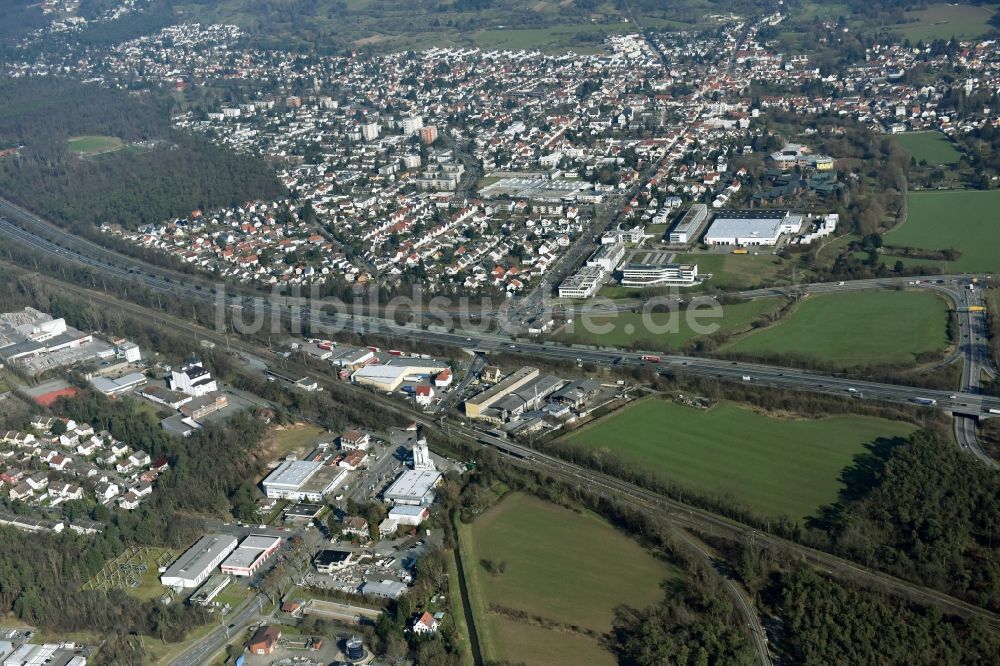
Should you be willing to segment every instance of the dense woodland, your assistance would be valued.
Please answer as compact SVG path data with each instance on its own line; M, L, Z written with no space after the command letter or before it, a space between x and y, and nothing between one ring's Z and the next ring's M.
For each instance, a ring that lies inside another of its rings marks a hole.
M50 218L83 231L92 231L93 225L105 223L133 227L187 215L193 210L242 204L253 199L278 197L284 190L272 171L260 159L237 155L202 138L171 130L167 105L147 94L133 95L67 80L35 79L0 80L0 98L7 100L0 112L0 137L9 144L22 147L16 156L0 160L0 194ZM129 144L124 150L84 159L68 149L67 139L82 135L116 136Z
M941 664L986 665L995 663L996 655L1000 653L1000 639L982 623L944 615L939 608L919 606L870 590L861 589L824 578L811 569L798 567L789 572L776 573L761 597L783 620L783 631L779 648L790 663L806 666L824 666L828 664L908 664L914 666L935 666Z
M824 516L822 528L832 539L833 551L902 578L945 591L987 608L1000 609L1000 471L988 467L950 442L922 432L914 435L903 445L894 446L861 459L843 475L847 485L840 503Z

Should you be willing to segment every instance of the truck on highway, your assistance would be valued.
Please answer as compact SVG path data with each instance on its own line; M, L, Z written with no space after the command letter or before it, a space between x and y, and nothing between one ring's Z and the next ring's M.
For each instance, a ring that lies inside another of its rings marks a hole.
M743 375L742 377L742 381L746 381L748 382L752 380L751 376L747 375Z
M981 305L972 305L968 307L968 312L982 312L986 310L985 306Z
M661 361L661 357L657 355L642 355L640 358L641 360L652 363L658 363Z
M989 408L987 413L1000 415L1000 409L993 408Z
M932 406L938 405L936 399L927 398L921 397L915 397L911 400L918 404Z

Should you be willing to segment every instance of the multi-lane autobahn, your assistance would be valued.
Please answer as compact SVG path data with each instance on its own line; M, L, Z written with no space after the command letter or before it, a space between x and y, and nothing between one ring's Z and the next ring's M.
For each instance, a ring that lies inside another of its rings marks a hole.
M611 476L582 467L517 444L476 431L460 423L447 424L447 434L472 444L476 443L494 448L506 455L511 462L597 494L601 494L655 515L666 518L677 527L742 541L753 539L763 546L792 553L831 575L892 592L921 603L936 603L950 612L969 617L978 617L1000 628L1000 616L940 592L907 582L826 553L757 530L735 521L644 489ZM126 311L133 316L150 317L155 311L73 285L67 285L67 289L92 297L98 304ZM424 415L414 408L379 394L369 393L369 397L376 407L409 419L423 419ZM173 315L164 314L163 318L180 331L219 343L224 342L225 334L201 328ZM760 623L753 609L740 607L740 612L745 618L763 663L769 658ZM251 341L236 340L232 349L245 355L266 356L267 352ZM194 652L185 652L184 666L197 662L197 655L203 655L212 648L206 643ZM320 374L319 381L330 389L343 385L330 371L329 376ZM206 639L220 646L221 626L219 631ZM251 623L256 615L244 618L241 613L239 627ZM441 427L431 422L428 427L435 429ZM50 278L42 278L60 284Z
M634 366L651 364L642 357L656 356L661 360L652 364L658 372L685 374L735 381L745 381L761 386L909 403L919 400L933 400L938 407L966 419L989 416L989 409L1000 409L1000 398L975 393L971 379L966 390L946 391L859 380L802 369L682 355L658 355L636 351L628 352L617 349L574 346L530 340L516 340L506 335L486 332L460 331L432 326L421 328L367 315L345 312L325 313L321 305L288 295L253 299L262 321L286 321L293 317L308 319L313 329L384 335L419 342L518 354L550 360L582 362L605 366ZM8 202L0 200L0 214L11 219L0 218L0 235L45 253L88 266L96 272L116 278L134 281L153 291L165 293L177 298L211 302L218 298L213 285L196 277L149 265L80 238ZM986 325L966 311L960 320L969 337L962 341L981 367L986 356L982 338ZM897 278L856 281L862 288L897 286ZM817 291L844 289L849 283L799 285L798 289L806 288ZM967 445L975 440L975 427L973 423L962 427L960 441ZM904 278L908 282L959 280L960 276ZM245 303L236 295L227 297L229 304ZM965 364L968 377L973 378L973 362ZM785 287L746 293L775 293Z

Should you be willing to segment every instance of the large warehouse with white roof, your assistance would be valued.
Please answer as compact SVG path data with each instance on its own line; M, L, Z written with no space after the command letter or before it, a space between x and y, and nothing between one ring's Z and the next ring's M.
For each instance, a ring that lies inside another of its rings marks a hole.
M207 579L211 572L237 547L237 539L233 535L211 534L205 536L189 549L161 574L160 581L165 587L196 588Z
M781 235L798 232L802 225L802 217L785 210L723 210L718 213L704 237L704 243L711 245L776 245Z

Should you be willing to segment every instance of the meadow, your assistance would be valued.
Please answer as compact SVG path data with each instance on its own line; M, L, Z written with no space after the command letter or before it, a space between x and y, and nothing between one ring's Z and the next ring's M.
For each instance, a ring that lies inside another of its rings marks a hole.
M929 165L940 166L956 164L962 155L952 142L941 132L931 131L929 132L911 132L892 136L892 140L905 149L917 163L925 162Z
M948 305L945 301L932 293L887 291L863 291L809 296L795 307L786 317L772 326L754 331L724 347L723 351L752 354L775 355L813 359L845 368L892 364L899 365L912 364L920 355L945 351L948 344L946 329Z
M113 136L91 135L86 135L72 138L67 141L69 150L81 156L85 157L118 151L126 147L126 143L121 139Z
M693 263L698 265L699 274L712 274L711 278L704 283L705 289L726 291L750 289L775 284L786 270L785 261L766 250L761 250L761 254L751 254L739 255L728 253L677 254L673 260L678 263Z
M928 261L926 265L938 267L946 273L959 272L1000 272L1000 220L996 213L1000 206L1000 191L948 190L944 191L924 191L908 193L907 220L886 234L884 240L886 245L903 246L932 250L957 249L962 253L956 261ZM892 258L887 255L886 262L892 264Z
M614 656L604 650L594 636L610 631L614 607L623 603L642 608L661 598L660 581L680 575L678 570L652 556L639 544L592 513L574 511L528 495L512 493L469 525L459 525L463 560L473 602L484 658L531 664L615 664ZM489 610L491 606L520 611L558 623L562 629L550 629ZM485 560L504 564L504 572L494 575L480 563Z
M995 6L979 6L968 4L947 4L943 3L930 6L924 9L905 12L906 22L889 27L914 43L921 40L926 42L936 39L949 39L953 37L960 39L973 39L983 35L991 29L988 22L995 12Z
M911 424L861 416L840 416L817 419L774 418L726 401L704 411L654 397L633 404L567 436L566 441L575 445L605 449L686 488L729 496L763 514L800 519L815 515L819 507L835 502L842 487L840 472L878 438L905 437L915 429Z

